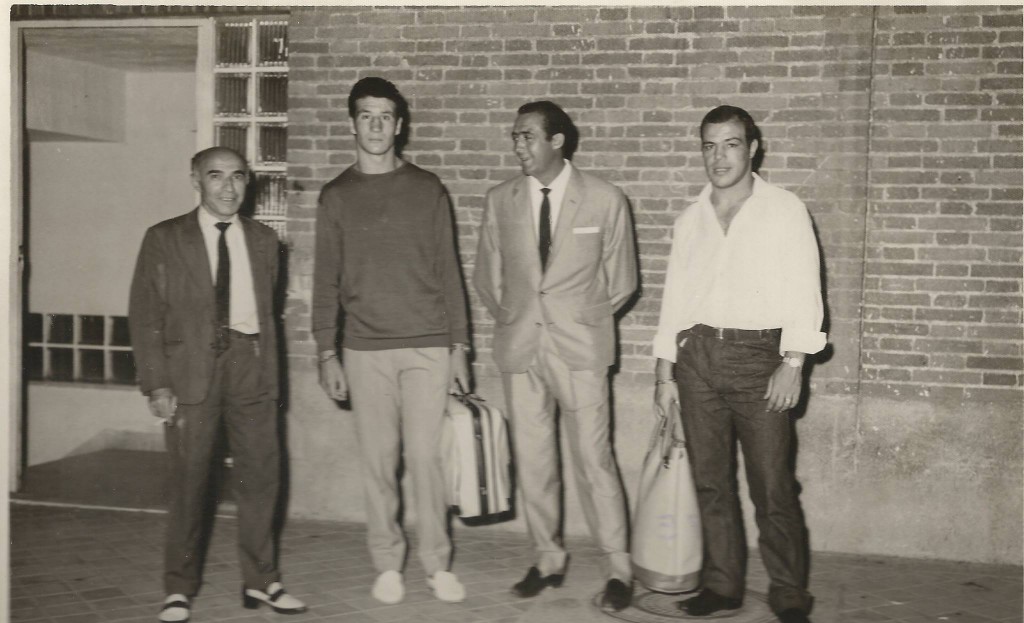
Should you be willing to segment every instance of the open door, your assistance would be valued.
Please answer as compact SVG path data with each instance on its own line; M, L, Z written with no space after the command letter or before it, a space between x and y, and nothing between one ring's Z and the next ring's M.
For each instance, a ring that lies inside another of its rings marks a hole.
M69 463L64 469L81 470L83 457L110 449L163 451L162 433L146 415L145 398L138 392L126 324L128 293L135 259L145 228L194 206L194 193L188 183L188 162L194 152L212 142L212 20L149 19L145 20L20 23L12 28L22 74L19 83L22 95L15 112L21 123L16 147L21 212L17 215L25 254L25 275L21 281L20 330L20 414L12 414L12 488L31 500L60 495L60 462ZM33 470L49 466L49 477L32 479Z

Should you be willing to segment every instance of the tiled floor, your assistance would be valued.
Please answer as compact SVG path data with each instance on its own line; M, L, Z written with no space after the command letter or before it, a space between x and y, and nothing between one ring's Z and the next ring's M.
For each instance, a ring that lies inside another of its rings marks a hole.
M367 595L375 575L364 544L363 525L290 520L282 537L282 567L288 589L311 605L308 614L291 617L241 609L234 546L234 519L218 518L211 541L203 591L194 604L193 621L247 623L267 622L428 623L585 623L615 620L597 610L591 602L600 585L597 551L584 539L571 541L572 562L565 586L530 600L515 599L508 590L531 563L526 537L490 528L456 527L455 571L468 587L469 597L462 605L436 602L425 585L412 548L405 603L383 607ZM12 622L83 623L153 621L162 597L160 577L164 514L31 505L23 501L11 505ZM924 623L1022 622L1022 569L1015 567L815 553L810 585L817 598L813 619L817 623ZM740 623L772 621L756 591L764 590L767 582L759 559L753 557L748 580L752 591L743 610L726 622ZM626 620L664 622L679 619L632 609L623 614Z

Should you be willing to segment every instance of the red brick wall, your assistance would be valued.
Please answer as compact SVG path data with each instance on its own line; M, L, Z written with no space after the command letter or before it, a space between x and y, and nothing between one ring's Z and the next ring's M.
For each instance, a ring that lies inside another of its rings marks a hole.
M439 174L453 196L467 278L471 273L483 195L490 186L518 174L508 136L518 105L533 99L552 99L565 107L582 131L576 164L621 186L633 204L644 294L620 323L622 358L618 383L646 383L653 365L650 354L674 215L693 198L705 181L698 152L697 124L704 113L721 102L747 107L762 127L767 151L761 175L797 193L807 203L816 224L823 256L830 346L813 369L812 388L820 396L869 392L1019 400L1021 384L1021 9L1017 7L909 7L905 8L768 6L764 7L360 8L328 7L291 10L290 183L291 296L288 317L291 355L303 358L314 353L308 330L313 220L318 189L353 160L346 105L348 88L361 76L379 75L394 81L410 101L413 117L408 159ZM495 374L488 355L491 321L474 299L473 316L481 375Z
M1019 7L929 7L879 8L875 40L869 209L864 291L863 392L886 395L946 396L952 401L1002 399L1021 388L1021 225L1022 19Z

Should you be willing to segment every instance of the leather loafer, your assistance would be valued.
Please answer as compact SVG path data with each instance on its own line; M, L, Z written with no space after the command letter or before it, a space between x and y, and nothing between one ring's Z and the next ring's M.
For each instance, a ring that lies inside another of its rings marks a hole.
M778 612L776 616L781 623L811 623L807 613L797 608L790 608L785 610Z
M559 588L562 584L564 579L564 574L551 574L546 576L542 576L538 568L534 566L529 569L524 579L517 583L512 588L512 592L519 597L526 598L534 597L547 587Z
M304 603L287 593L279 582L273 582L263 591L243 587L242 594L243 607L247 609L256 609L262 604L266 604L275 612L279 614L298 614L306 612L307 608Z
M602 598L600 607L604 611L617 612L625 609L630 605L633 593L632 583L627 584L621 580L617 579L612 579L607 582Z
M158 620L162 623L188 623L190 619L190 603L188 598L182 594L172 594L167 597L158 616Z
M696 597L683 601L678 604L679 609L689 615L698 617L707 616L722 611L726 611L739 609L743 601L739 598L722 596L708 589L703 589Z

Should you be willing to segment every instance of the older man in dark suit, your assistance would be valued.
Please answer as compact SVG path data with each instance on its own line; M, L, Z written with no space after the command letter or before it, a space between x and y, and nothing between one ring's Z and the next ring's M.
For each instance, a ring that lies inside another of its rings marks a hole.
M239 550L243 578L242 597L245 608L256 608L263 602L280 614L305 612L305 605L282 589L272 530L279 487L280 457L277 424L278 369L273 300L280 258L278 239L271 228L239 215L250 173L243 157L228 148L216 147L198 152L192 159L192 184L200 194L200 206L186 214L154 225L147 231L138 258L130 294L129 323L139 382L153 415L164 420L170 465L170 500L165 555L164 587L167 596L158 620L175 623L189 620L192 599L199 591L201 576L203 513L219 430L225 429L234 464Z

